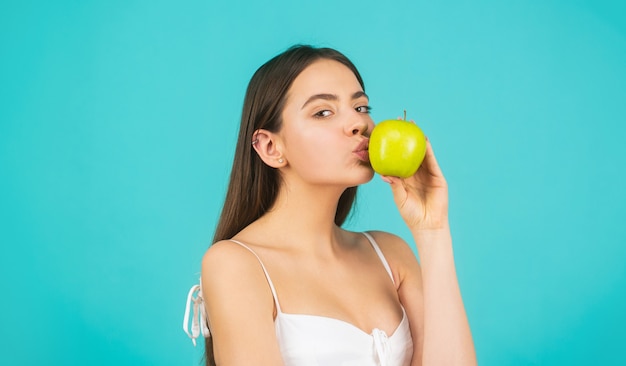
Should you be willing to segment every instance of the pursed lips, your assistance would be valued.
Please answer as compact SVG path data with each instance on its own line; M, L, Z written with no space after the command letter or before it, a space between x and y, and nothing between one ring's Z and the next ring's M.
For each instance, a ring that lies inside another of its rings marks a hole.
M361 142L353 152L358 156L360 160L365 161L369 161L369 154L368 150L369 146L369 139L365 138L367 139L362 140Z

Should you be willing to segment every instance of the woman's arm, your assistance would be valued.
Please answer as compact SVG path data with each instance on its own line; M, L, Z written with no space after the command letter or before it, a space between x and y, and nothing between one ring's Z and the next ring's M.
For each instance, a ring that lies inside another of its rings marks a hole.
M383 177L391 186L395 202L404 220L411 232L420 256L421 268L417 263L405 262L402 267L402 280L398 290L401 299L411 311L412 328L417 323L417 331L412 331L413 337L422 335L423 339L417 339L414 354L413 365L476 365L476 357L472 338L459 287L455 268L448 217L448 190L446 181L437 163L429 141L427 141L427 152L423 163L414 176L404 179L392 177Z
M224 241L214 244L206 253L202 262L202 292L213 339L213 345L216 365L261 365L274 366L283 364L277 342L273 318L274 310L274 302L271 291L260 264L251 252L231 242Z
M424 314L424 332L422 361L421 365L476 365L476 357L473 342L458 283L453 256L452 243L449 229L445 228L434 230L411 230L420 255Z

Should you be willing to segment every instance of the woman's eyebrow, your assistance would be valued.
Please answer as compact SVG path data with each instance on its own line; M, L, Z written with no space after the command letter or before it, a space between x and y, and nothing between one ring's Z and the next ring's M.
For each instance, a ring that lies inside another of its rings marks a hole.
M303 104L302 109L303 109L310 103L314 101L319 99L332 101L336 101L339 99L337 95L331 94L317 94L312 96Z
M355 92L352 96L352 100L357 99L361 97L364 97L369 100L369 98L367 94L363 91L357 91L359 92Z
M331 94L323 93L321 94L317 94L310 97L303 105L301 109L303 109L310 103L316 100L320 99L324 100L335 101L339 100L338 96L334 94ZM353 100L358 98L363 97L367 98L369 101L369 98L366 93L362 91L358 91L353 94L352 97Z

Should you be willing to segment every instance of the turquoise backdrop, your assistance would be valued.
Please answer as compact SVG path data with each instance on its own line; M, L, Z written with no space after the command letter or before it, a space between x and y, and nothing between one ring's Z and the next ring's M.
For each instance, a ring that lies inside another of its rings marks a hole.
M626 2L597 0L349 1L167 1L163 0L89 1L3 1L0 10L0 365L198 365L203 347L194 348L181 328L187 290L198 280L200 259L209 244L225 192L245 86L257 66L296 42L335 47L351 57L363 74L376 121L397 117L405 108L430 137L450 186L452 229L459 277L481 365L626 365L626 209ZM356 230L383 229L411 239L396 212L387 186L378 177L362 188L358 209L347 226Z

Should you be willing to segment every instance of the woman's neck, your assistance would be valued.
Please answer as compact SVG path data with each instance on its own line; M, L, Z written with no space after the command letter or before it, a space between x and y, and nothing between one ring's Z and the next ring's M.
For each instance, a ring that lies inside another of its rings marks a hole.
M343 192L340 188L296 185L292 186L283 183L273 207L262 217L258 220L259 228L267 232L270 237L275 237L277 242L286 244L292 243L302 250L311 250L322 253L331 250L340 241L338 228L335 222L338 201Z

